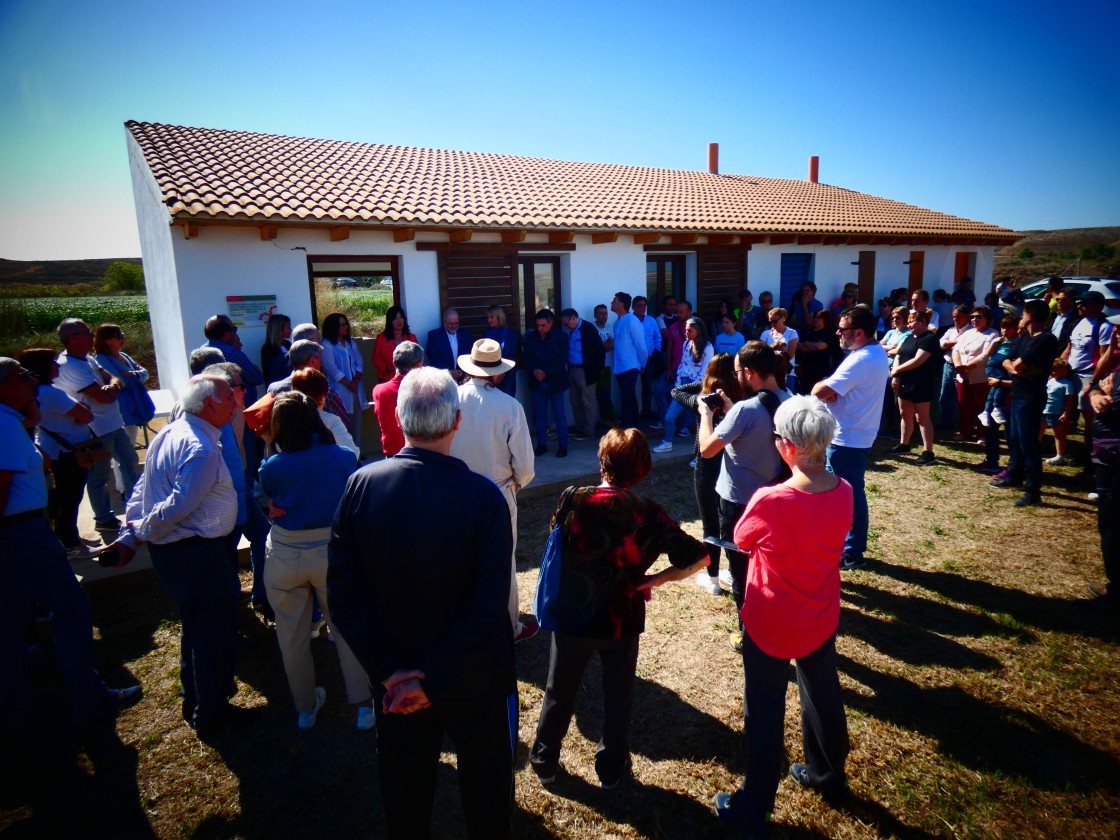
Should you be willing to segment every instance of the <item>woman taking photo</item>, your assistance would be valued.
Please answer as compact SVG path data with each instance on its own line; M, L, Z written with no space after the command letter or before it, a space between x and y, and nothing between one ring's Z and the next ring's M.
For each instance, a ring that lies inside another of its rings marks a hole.
M676 371L675 386L678 387L692 383L699 382L704 375L714 354L714 349L707 336L702 320L693 316L686 321L685 334L686 338L680 363ZM685 412L685 408L676 400L671 400L663 421L665 433L663 442L654 448L652 452L665 453L672 451L677 418ZM686 427L681 435L689 434Z
M558 629L553 633L546 690L530 764L543 784L555 781L563 738L568 730L586 663L597 652L602 664L604 708L602 737L596 757L596 771L603 789L614 789L630 770L628 732L640 635L645 628L645 605L653 587L689 576L708 563L704 545L682 531L660 506L630 491L651 470L651 454L643 433L634 428L609 430L600 441L599 455L602 483L596 487L569 488L562 496L551 526L563 529L563 560L555 617ZM668 554L670 565L658 574L646 574L661 554Z
M52 384L59 372L55 349L36 348L23 351L18 358L20 364L38 379L37 395L41 415L34 442L50 460L50 471L54 479L54 486L48 493L48 510L53 521L55 534L66 550L68 560L86 556L87 549L81 538L77 524L79 510L86 484L87 469L79 465L71 449L73 445L90 441L94 436L87 424L93 420L92 412L83 404L75 401L66 393Z
M310 398L296 391L278 395L273 405L270 425L273 454L260 464L260 485L270 501L273 524L268 538L265 577L268 599L275 613L277 637L289 685L298 712L297 729L311 730L325 701L325 689L315 685L315 672L308 630L312 623L313 594L335 641L350 703L357 706L357 728L365 731L376 725L368 677L342 636L336 631L330 614L327 587L327 546L334 514L356 462L352 452L336 445Z
M282 357L289 347L292 329L290 317L282 314L274 314L269 316L266 326L265 338L261 348L261 370L264 375L266 386L272 382L285 377L276 375L272 370L272 366L278 357Z
M719 539L719 499L716 489L722 462L722 451L708 458L701 457L699 449L699 435L694 445L694 488L709 560L706 575L696 575L697 584L711 595L721 595L720 574L720 546L706 541ZM734 355L719 352L710 362L702 382L688 384L673 389L672 398L687 410L699 414L698 401L704 397L722 391L734 405L746 397L734 368ZM724 416L723 400L718 400L718 407L713 409L713 424L717 426ZM726 576L730 582L730 572Z
M927 328L933 311L928 309L921 312L911 312L908 322L910 333L900 345L892 375L892 386L899 399L899 409L901 417L899 445L887 451L887 455L904 455L910 453L910 443L916 418L924 450L915 462L919 467L936 463L933 451L934 430L930 414L930 404L937 392L940 374L940 348L936 334Z
M504 309L497 305L491 305L487 310L487 316L488 326L483 337L496 341L501 347L501 358L517 361L519 352L520 339L516 331L508 326ZM511 397L516 395L516 389L517 369L505 373L497 388Z
M348 427L356 443L360 446L361 442L362 413L368 406L368 398L361 384L363 376L363 363L361 353L352 338L349 320L343 313L332 313L325 318L321 330L323 340L322 371L327 377L331 388L339 397L343 407L348 413Z
M741 619L744 627L743 654L745 685L744 703L747 768L744 782L735 794L717 793L714 802L719 819L742 829L750 836L765 836L782 774L785 710L789 662L794 659L802 711L804 762L789 765L792 780L827 797L842 794L847 785L844 767L849 748L846 718L836 664L835 640L840 612L840 560L853 513L852 486L827 471L824 455L836 432L837 423L823 402L813 397L797 396L784 401L775 414L774 446L793 474L786 482L757 490L734 530L735 543L751 554ZM813 523L808 531L791 528L790 523Z
M766 344L772 347L787 363L786 380L785 389L792 393L796 392L796 354L798 346L799 334L794 328L785 326L788 316L787 311L780 307L774 307L768 314L770 327L762 332L760 339Z
M393 362L393 353L397 346L404 341L416 342L416 336L411 333L404 310L400 306L392 305L386 311L384 331L376 336L373 354L374 363L376 370L378 383L389 382L396 374Z

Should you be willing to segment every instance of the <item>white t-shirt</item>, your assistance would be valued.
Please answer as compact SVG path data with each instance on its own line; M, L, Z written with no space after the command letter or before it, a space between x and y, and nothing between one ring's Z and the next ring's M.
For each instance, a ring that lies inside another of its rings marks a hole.
M839 395L828 407L838 423L838 430L834 441L834 445L866 450L872 446L877 435L881 416L884 391L890 376L890 361L883 347L873 342L848 354L833 374L823 382Z
M91 439L90 428L85 424L79 423L67 414L78 403L63 391L53 386L39 387L37 394L41 414L39 426L36 431L36 442L46 455L53 460L59 457L62 446L54 437L47 433L48 430L70 444L79 443Z
M96 436L103 436L123 427L124 423L117 400L107 403L96 402L81 391L90 385L103 386L106 380L101 376L103 369L91 356L84 359L75 358L64 352L58 356L57 361L60 367L60 372L54 384L76 401L86 405L94 415L90 427Z
M1074 373L1085 375L1092 373L1094 363L1092 341L1093 325L1089 318L1083 318L1074 328L1070 337L1070 351L1068 360ZM1103 354L1103 348L1108 346L1111 338L1112 324L1102 316L1097 340Z

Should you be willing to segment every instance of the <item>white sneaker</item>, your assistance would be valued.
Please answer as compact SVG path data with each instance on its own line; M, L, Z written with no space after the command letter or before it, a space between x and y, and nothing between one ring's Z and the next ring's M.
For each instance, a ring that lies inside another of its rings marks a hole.
M375 712L372 706L362 705L358 707L357 722L357 729L360 731L367 731L374 728L376 723L375 716Z
M1004 424L1007 418L1001 408L997 407L992 409L991 413L991 419L998 424Z
M1046 463L1053 466L1061 466L1066 464L1066 459L1061 455L1056 455L1052 457L1047 459L1046 458Z
M1087 500L1094 502L1099 500L1099 494L1095 492L1091 492L1087 494Z
M672 451L673 447L673 443L669 440L665 440L660 444L652 449L652 452L657 453L667 453Z
M318 712L320 711L325 703L325 689L322 687L315 687L316 702L314 708L307 712L300 712L298 719L297 726L300 731L306 731L311 729L315 726Z
M696 583L702 589L712 595L721 595L723 591L718 579L703 572L696 575Z
M990 420L987 412L983 410L977 417L978 420L983 427L987 428L990 424Z
M722 568L719 573L719 580L721 584L725 585L728 589L732 588L733 580L730 570L726 568Z

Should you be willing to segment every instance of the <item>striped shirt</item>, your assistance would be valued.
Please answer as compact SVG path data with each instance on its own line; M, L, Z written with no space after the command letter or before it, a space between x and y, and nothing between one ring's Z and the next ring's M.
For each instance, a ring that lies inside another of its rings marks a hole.
M161 430L150 445L141 481L137 483L126 509L127 530L131 532L132 540L125 535L125 542L145 541L163 545L192 537L215 538L228 535L235 525L238 511L238 499L229 470L224 461L219 440L220 430L204 420L191 414L185 414Z

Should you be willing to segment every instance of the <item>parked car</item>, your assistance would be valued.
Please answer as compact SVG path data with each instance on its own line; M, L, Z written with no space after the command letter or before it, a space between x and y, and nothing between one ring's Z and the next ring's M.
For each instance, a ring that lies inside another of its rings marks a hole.
M333 288L355 288L359 286L358 281L352 278L346 277L339 277L332 279L331 284Z
M1068 277L1063 276L1066 287L1072 289L1076 298L1080 298L1089 291L1098 291L1105 297L1106 301L1103 314L1114 324L1120 325L1120 280L1084 276ZM1022 290L1024 298L1028 300L1043 298L1048 288L1046 280L1024 286Z

